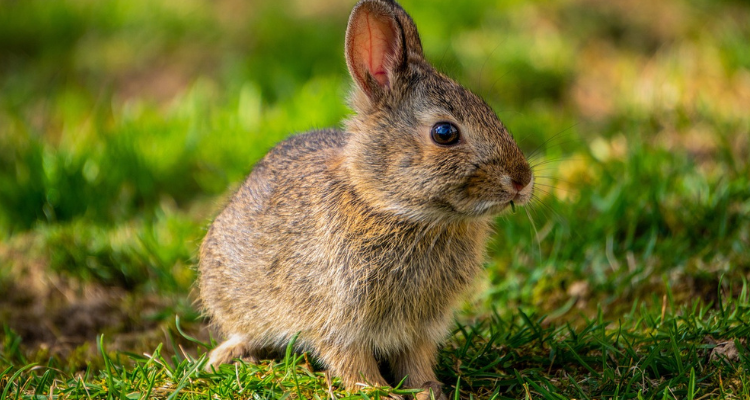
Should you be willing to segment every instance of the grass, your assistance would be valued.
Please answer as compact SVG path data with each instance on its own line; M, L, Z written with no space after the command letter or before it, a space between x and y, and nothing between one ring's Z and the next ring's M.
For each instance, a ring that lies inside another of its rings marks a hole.
M556 399L573 398L744 398L748 397L747 354L744 339L729 340L727 345L740 349L739 361L710 355L716 346L713 335L747 338L750 333L747 285L735 300L713 311L710 306L686 308L665 312L658 307L651 309L644 305L625 316L620 324L607 323L601 314L576 330L569 325L553 326L520 311L507 318L496 315L471 325L459 325L441 353L439 364L440 377L457 398L472 396L476 398L510 399L523 397ZM306 354L298 355L288 350L284 359L265 361L258 365L247 364L223 365L218 371L202 372L206 359L177 354L165 358L159 345L152 354L140 355L128 353L110 359L101 336L98 343L104 368L73 375L62 372L51 359L46 365L29 364L13 373L12 367L6 371L6 396L17 399L21 394L43 396L52 392L64 398L207 398L328 398L331 383L323 372L316 371ZM370 389L369 396L384 394L389 390ZM337 398L349 398L341 392ZM368 398L363 394L351 398Z
M516 1L433 1L429 5L407 0L401 2L418 23L428 59L489 101L535 165L540 202L497 219L497 233L489 244L485 286L458 313L456 328L441 350L437 371L451 399L665 399L750 398L750 306L748 282L750 275L750 61L750 4L741 1L671 0L659 2ZM213 339L194 302L195 254L206 227L230 193L270 147L291 133L337 125L349 112L343 100L350 84L342 56L345 22L353 1L184 1L107 0L99 1L4 1L0 14L0 291L0 400L22 398L379 398L391 389L374 387L359 394L344 393L337 378L329 379L309 355L288 353L281 359L201 370Z

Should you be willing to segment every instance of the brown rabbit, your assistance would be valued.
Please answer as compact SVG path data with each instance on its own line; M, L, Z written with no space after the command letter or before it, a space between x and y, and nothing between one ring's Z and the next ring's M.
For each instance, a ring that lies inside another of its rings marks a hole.
M283 348L298 331L297 349L312 352L352 392L364 385L386 385L378 364L389 365L396 382L405 377L405 387L431 389L437 398L445 398L433 370L438 346L452 326L453 311L480 272L493 217L513 203L526 204L532 196L533 175L528 162L494 112L480 98L436 70L425 60L416 26L403 9L392 0L361 0L351 13L346 36L346 60L355 84L350 102L356 114L345 122L345 130L322 130L296 135L280 143L262 159L210 228L200 251L200 291L205 309L227 339L210 353L210 366L242 357L255 361L265 350ZM429 398L429 390L423 390L417 398Z

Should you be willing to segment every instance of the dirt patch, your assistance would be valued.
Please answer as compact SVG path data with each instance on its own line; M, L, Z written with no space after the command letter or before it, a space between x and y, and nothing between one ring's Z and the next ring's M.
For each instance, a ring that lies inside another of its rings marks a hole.
M717 346L712 349L709 357L709 361L711 362L723 359L727 360L729 362L735 362L740 360L739 352L733 339L732 341L727 341L716 343L715 344ZM715 343L712 343L709 341L710 345Z
M130 292L118 287L105 286L95 282L86 282L51 271L49 264L33 236L13 238L9 243L0 244L0 263L3 267L0 278L0 322L21 338L21 352L26 359L42 361L53 356L62 360L73 369L84 368L90 359L98 357L96 341L99 335L104 334L106 348L110 351L125 351L138 354L152 351L160 343L165 343L166 354L171 353L173 343L191 349L190 353L197 354L196 344L191 344L177 333L175 326L176 309L188 302L187 294L183 296L150 294ZM205 341L209 341L209 333L204 324L193 316L183 320L180 326L191 335ZM0 352L5 351L3 344L0 340Z

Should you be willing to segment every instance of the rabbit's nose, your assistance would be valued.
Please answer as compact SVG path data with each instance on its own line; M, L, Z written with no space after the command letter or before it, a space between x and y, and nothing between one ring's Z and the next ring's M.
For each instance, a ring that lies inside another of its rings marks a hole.
M514 179L512 179L512 184L515 189L520 192L520 191L524 189L528 183L529 182L525 183L525 184Z
M512 186L519 192L527 187L532 181L532 173L530 169L527 165L518 165L510 171L510 175Z

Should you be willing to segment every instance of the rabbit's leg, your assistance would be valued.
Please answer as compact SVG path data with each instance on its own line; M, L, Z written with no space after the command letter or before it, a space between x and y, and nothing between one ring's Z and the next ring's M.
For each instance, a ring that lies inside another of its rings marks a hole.
M212 350L209 354L209 361L205 368L209 370L213 367L217 367L222 364L227 364L238 358L251 363L258 363L259 359L259 350L250 344L246 336L238 334L233 334L228 339Z
M442 384L438 381L434 371L437 349L434 343L427 341L420 341L411 348L405 350L390 358L390 364L395 378L399 381L405 377L404 388L422 388L425 390L414 395L416 400L431 399L442 400L447 399L442 390Z
M346 389L352 393L356 393L366 385L379 387L388 385L386 381L380 373L376 359L370 350L364 348L356 347L339 348L335 346L318 346L318 351L320 359L327 365L333 374L340 377Z

